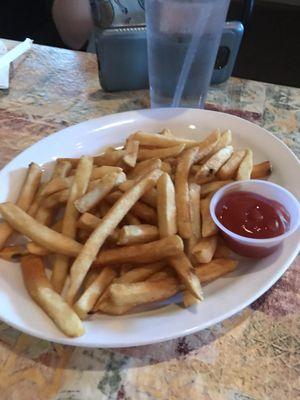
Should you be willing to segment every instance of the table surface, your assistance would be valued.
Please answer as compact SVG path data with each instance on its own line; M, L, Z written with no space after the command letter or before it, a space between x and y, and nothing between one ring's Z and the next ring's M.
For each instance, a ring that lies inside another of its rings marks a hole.
M93 349L62 346L28 336L0 322L0 399L43 400L47 399L66 400L92 399L127 400L177 399L222 400L294 400L300 395L299 366L300 342L300 256L281 279L263 296L249 307L231 318L210 328L189 336L159 344L123 349ZM0 91L0 161L1 167L23 150L40 139L67 126L89 119L112 113L149 107L148 91L127 92L108 94L99 89L95 55L35 45L32 51L14 70L9 91ZM300 90L292 88L240 79L232 78L227 82L211 89L208 96L206 108L238 115L268 129L281 139L299 156L300 152ZM13 42L6 41L8 47L13 46Z

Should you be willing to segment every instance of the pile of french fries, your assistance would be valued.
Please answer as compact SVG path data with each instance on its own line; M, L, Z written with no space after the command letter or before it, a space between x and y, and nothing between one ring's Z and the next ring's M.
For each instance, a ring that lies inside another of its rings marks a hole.
M150 134L139 131L128 137L123 147L106 149L103 154L91 157L57 159L50 179L45 182L42 169L35 163L30 164L16 204L9 202L0 204L0 210L3 220L0 225L0 257L12 261L20 259L24 283L31 297L49 316L62 332L71 337L77 337L84 333L82 322L90 313L100 312L115 315L122 315L143 304L164 300L182 291L184 306L188 307L204 299L201 286L237 268L237 262L218 234L218 230L211 217L209 210L210 200L217 189L235 180L266 178L273 170L269 161L253 166L253 155L250 149L235 150L232 145L231 131L214 130L205 140L191 140L175 137L167 128L158 134ZM26 239L23 246L8 245L13 232L21 233Z

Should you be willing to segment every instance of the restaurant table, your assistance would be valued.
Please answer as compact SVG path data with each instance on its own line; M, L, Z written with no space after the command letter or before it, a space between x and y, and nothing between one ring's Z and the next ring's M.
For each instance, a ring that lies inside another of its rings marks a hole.
M51 343L24 334L0 322L0 400L35 400L39 399L74 400L106 399L113 400L150 400L154 399L171 400L265 400L294 400L300 396L300 294L300 257L269 291L250 306L227 320L192 335L162 343L132 348L106 349L78 348ZM2 166L26 148L46 136L72 124L111 113L149 107L148 91L105 93L99 87L96 55L35 45L33 49L14 71L9 90L0 90L0 162ZM222 111L242 117L268 129L281 139L299 156L300 152L300 89L232 78L225 83L210 89L206 105L207 109ZM7 41L8 48L15 45Z

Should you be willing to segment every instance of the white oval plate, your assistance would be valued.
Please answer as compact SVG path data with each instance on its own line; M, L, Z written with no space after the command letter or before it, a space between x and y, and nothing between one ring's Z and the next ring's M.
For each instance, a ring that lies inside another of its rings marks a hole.
M86 333L81 338L69 339L63 335L27 294L23 284L19 265L0 260L0 319L19 330L37 337L60 343L78 346L107 347L135 346L163 341L192 333L208 327L229 317L254 301L272 286L286 270L300 249L300 229L274 254L261 260L242 260L236 271L204 287L205 300L197 306L189 309L182 308L179 303L166 303L155 309L119 317L114 317L103 315L94 315L84 322ZM128 135L137 130L142 130L154 133L166 127L170 128L177 136L200 139L216 127L223 129L229 128L233 131L234 144L240 148L250 147L254 152L256 162L271 160L275 169L270 179L283 186L300 198L299 171L299 161L287 147L267 131L249 122L237 117L218 112L189 109L154 109L121 113L85 122L58 132L42 140L26 150L9 163L0 173L0 183L1 187L0 202L15 198L25 173L25 168L32 160L42 165L59 157L78 156L82 154L96 154L108 145L120 145Z

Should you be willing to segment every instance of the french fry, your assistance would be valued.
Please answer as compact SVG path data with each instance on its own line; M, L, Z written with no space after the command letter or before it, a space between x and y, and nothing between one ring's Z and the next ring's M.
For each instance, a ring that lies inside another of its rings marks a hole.
M230 145L232 141L232 134L230 130L228 129L225 131L220 135L220 130L218 128L214 133L219 134L219 136L217 140L213 142L213 143L209 151L206 152L205 157L201 158L201 162L202 164L208 161L209 157L210 158L217 152L223 148Z
M158 261L158 262L147 264L142 265L138 267L132 269L127 272L120 277L115 280L116 283L129 283L140 282L145 280L162 270L166 265L165 261Z
M73 239L67 237L39 223L25 212L17 206L10 202L0 204L0 211L4 219L16 230L42 246L55 253L68 255L69 256L77 256L82 247L80 244Z
M160 169L162 163L160 159L149 159L151 160L146 160L138 163L138 164L127 174L128 180L132 180L136 183L138 179L152 171L156 169ZM123 190L121 184L120 190L126 191L129 188L127 187Z
M98 207L99 215L102 218L106 215L110 208L110 203L109 205L107 201L101 201L101 202Z
M123 159L124 162L131 167L135 167L139 150L139 142L135 140L130 140L129 138L126 142L125 149L126 153Z
M207 237L212 236L217 234L218 230L218 229L211 216L209 208L211 199L212 198L212 194L203 199L201 199L201 205L200 209L201 213L202 229L202 237Z
M138 160L142 160L151 159L155 158L162 159L170 157L175 157L179 155L184 149L185 148L185 144L183 143L181 144L170 147L153 149L148 149L140 148L138 154Z
M217 243L217 246L213 257L214 259L221 258L232 258L232 252L228 246L225 243L221 236L219 235Z
M101 251L98 255L95 261L96 265L113 265L125 263L140 264L141 260L145 263L151 263L162 260L170 256L180 254L183 250L183 243L181 237L174 235L152 242L128 246Z
M143 281L163 269L166 265L164 261L142 265L136 268L130 269L118 278L114 279L114 283L132 283L139 282ZM101 310L101 304L104 303L106 304L106 301L109 297L109 288L107 288L103 294L98 299L94 307L93 306L93 311ZM126 265L127 267L131 267L127 264ZM110 303L110 301L107 302Z
M35 256L26 256L21 258L21 266L24 283L29 294L32 298L45 312L63 333L70 337L77 337L84 334L84 329L79 318L69 305L63 300L61 296L54 291L45 273L45 270L41 259Z
M252 150L248 149L246 150L246 154L239 166L236 176L236 180L247 180L251 178L251 175L253 167L253 154Z
M195 162L201 161L206 158L208 159L216 150L217 146L220 141L221 137L220 129L216 129L204 140L199 144L198 160Z
M109 315L123 315L125 314L133 308L131 305L116 305L116 304L112 302L110 298L108 298L99 304L97 310Z
M98 298L110 284L116 276L116 272L111 268L105 267L99 274L98 276L91 284L82 294L73 307L78 316L82 319L85 319L88 312L92 309L96 302Z
M159 179L157 183L157 203L158 223L159 233L161 238L176 234L177 232L176 206L175 195L175 190L174 185L169 175L164 172Z
M200 300L203 300L203 295L201 287L199 280L196 275L193 267L190 261L184 253L182 253L172 257L168 257L168 262L176 271L178 275L187 288L194 296Z
M190 307L200 302L200 300L194 296L193 295L190 291L186 290L184 290L183 295L183 303L186 308Z
M179 157L178 166L177 164L175 179L175 194L177 214L177 226L179 234L182 238L187 239L192 236L192 231L190 214L189 201L189 187L188 183L189 173L192 164L197 160L199 148L194 147L184 151Z
M107 238L115 229L127 213L145 192L155 185L161 174L160 170L154 170L147 175L132 188L128 191L114 204L98 226L93 232L85 244L81 252L72 265L70 272L70 286L66 296L69 303L73 303L84 278L102 245Z
M216 279L226 274L235 270L239 262L233 259L229 259L219 258L220 259L215 259L210 262L206 264L202 264L195 268L195 272L201 283L206 283Z
M62 234L73 239L76 237L77 221L79 213L77 209L75 208L74 203L77 199L84 195L87 189L93 166L93 159L90 157L82 157L79 162L77 167L76 172L67 203L64 214L62 224ZM69 258L59 253L56 257L53 267L51 278L51 283L55 291L61 293L68 273L69 265Z
M54 179L59 177L63 177L67 176L70 172L72 168L72 164L70 162L66 161L56 161L53 171L51 179Z
M174 138L174 136L171 131L170 129L167 128L163 129L160 133L161 135L167 137Z
M193 248L201 236L201 225L200 202L200 186L194 183L189 183L190 205L190 215L191 219L192 235L186 242L186 252L192 264L194 264L196 261L192 253Z
M47 248L43 247L38 244L34 242L28 242L26 245L27 250L29 254L31 254L39 256L43 256L47 255L51 253Z
M82 285L82 288L84 292L95 280L99 275L99 271L95 269L91 270L90 269L86 276Z
M154 188L152 188L152 189L145 193L141 198L141 199L145 204L149 205L154 208L156 209L157 205L157 190Z
M162 171L171 175L173 171L173 168L172 167L168 162L162 161L161 168Z
M149 281L133 283L114 283L109 287L110 296L114 304L121 306L128 306L135 307L135 306L151 302L164 300L176 294L180 290L180 286L178 282L175 278L170 277L162 280L153 282Z
M157 227L153 225L142 224L140 225L126 225L121 228L118 232L118 238L117 245L129 245L141 243L145 243L154 241L159 238L159 233Z
M129 137L135 140L139 140L140 146L146 146L162 148L169 148L169 147L181 144L185 144L186 148L196 146L200 143L198 142L193 140L189 140L175 137L169 137L164 135L156 134L151 134L138 131Z
M27 175L18 197L16 204L18 207L25 211L29 209L40 184L41 177L42 173L41 169L36 163L31 163L27 171ZM2 222L0 222L0 249L2 249L6 242L13 232L13 229L6 220Z
M120 173L114 173L105 175L101 180L95 187L95 188L85 194L81 197L74 201L74 205L79 212L83 213L88 211L98 204L102 200L103 200L108 193L117 185L118 185L126 180L126 175L122 172Z
M200 184L207 181L205 180L210 177L215 175L216 173L221 167L231 156L233 152L233 147L231 146L227 146L219 150L208 159L201 167L195 176L195 178L196 182Z
M232 179L237 171L238 168L241 162L246 154L246 150L241 150L239 151L234 151L231 156L226 162L219 170L217 174L218 176L221 180L225 180Z
M101 221L101 219L97 217L92 214L88 213L83 213L78 220L77 225L77 227L85 230L92 231L98 226Z
M18 246L12 246L4 247L0 252L0 258L5 260L14 262L19 261L21 257L29 254L28 250L27 250L26 246L16 245Z
M216 181L208 183L201 185L201 197L205 197L210 194L215 192L222 187L228 184L234 182L231 180L226 180L222 181Z
M195 257L198 263L209 263L212 259L216 250L217 244L217 238L216 236L212 236L210 237L200 238L200 239L197 243L192 249L192 253Z
M133 225L138 225L142 224L141 220L137 217L131 213L129 211L125 217L126 222L128 223L126 224Z
M251 179L262 179L268 177L272 172L272 165L270 161L266 161L259 164L254 165L251 174Z
M56 175L56 176L52 179L44 186L40 196L48 196L52 194L63 190L68 189L72 186L74 179L74 175L66 177ZM90 178L91 181L95 181L104 177L105 175L115 173L121 173L122 169L118 167L110 166L100 166L102 167L97 167L92 170Z
M94 165L101 166L116 166L119 161L126 155L126 151L122 149L112 149L114 150L107 151L100 155L94 157Z
M140 201L137 201L131 209L131 214L132 214L140 220L144 221L144 223L146 223L154 225L157 223L157 215L154 209L151 207L145 204ZM115 191L106 197L106 201L110 203L110 204L114 204L117 200L121 198L123 194L121 191Z

